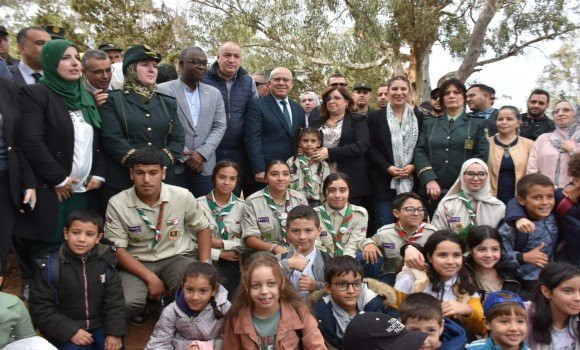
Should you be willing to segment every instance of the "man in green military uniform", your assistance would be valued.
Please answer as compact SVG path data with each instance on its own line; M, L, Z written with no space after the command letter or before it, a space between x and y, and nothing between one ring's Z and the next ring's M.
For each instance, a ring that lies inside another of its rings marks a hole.
M414 158L414 165L420 182L419 193L426 197L430 217L435 210L439 201L458 178L461 167L465 160L472 158L477 158L487 161L489 143L485 136L485 118L465 114L466 88L460 80L453 78L442 83L440 101L441 107L445 113L441 118L428 118L424 120L415 151Z

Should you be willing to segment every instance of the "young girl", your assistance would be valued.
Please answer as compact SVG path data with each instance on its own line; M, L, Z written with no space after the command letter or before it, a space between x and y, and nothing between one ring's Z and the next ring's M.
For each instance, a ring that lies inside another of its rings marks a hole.
M578 317L580 310L580 268L569 263L550 263L539 273L538 288L535 289L530 302L526 303L527 316L531 324L531 330L528 334L527 341L531 348L535 350L549 350L580 349L580 323Z
M486 225L474 226L469 232L467 239L467 244L469 251L469 255L466 259L466 265L472 272L483 302L489 293L497 291L508 291L516 293L520 293L520 283L514 278L504 271L499 269L502 247L502 241L498 231L494 228Z
M291 171L291 188L300 192L306 197L310 206L315 207L319 205L324 196L322 189L323 180L330 174L330 168L327 162L323 160L318 162L312 161L309 157L318 149L322 147L323 139L323 135L318 129L306 127L299 130L296 154L286 161Z
M423 248L428 268L426 272L406 267L397 276L395 284L399 306L409 293L422 292L433 295L442 302L443 317L454 317L465 324L466 329L474 335L482 335L485 331L483 324L483 313L481 301L477 288L467 269L463 264L463 255L467 250L466 244L457 234L450 230L441 230L436 232L428 239Z
M366 237L368 222L368 215L366 209L349 203L349 197L351 185L347 175L339 172L328 175L325 180L323 186L323 192L326 199L324 204L315 208L319 215L322 228L322 231L316 243L317 248L328 253L333 256L348 255L354 257L359 246Z
M224 349L265 350L326 349L323 338L319 330L316 319L312 316L293 286L283 272L276 258L270 254L258 253L251 257L246 266L242 279L242 285L238 290L229 313L226 316L224 334Z
M208 195L200 197L197 201L209 220L212 231L212 243L211 258L216 263L221 279L225 278L222 284L226 289L230 300L234 295L240 280L239 255L245 248L241 239L241 228L242 210L245 202L236 196L233 192L238 182L240 169L235 162L224 160L217 163L213 172L214 189Z
M291 209L298 205L307 205L307 199L299 192L288 188L290 183L290 168L286 163L280 160L274 160L267 165L265 172L267 187L249 196L242 211L242 237L245 241L246 247L256 251L268 251L275 254L287 253L286 220Z
M222 349L223 342L220 331L222 327L224 314L228 311L231 305L227 298L227 291L218 282L218 276L217 269L209 264L195 262L188 265L185 269L181 286L177 288L174 302L165 307L145 349L149 350L170 349L180 350L203 349L213 349L218 350Z

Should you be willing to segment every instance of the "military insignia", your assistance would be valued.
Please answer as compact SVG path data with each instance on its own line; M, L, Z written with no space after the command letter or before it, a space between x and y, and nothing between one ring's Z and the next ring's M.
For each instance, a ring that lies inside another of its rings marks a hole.
M61 28L59 27L53 26L53 28L52 28L54 33L59 34L61 32Z
M172 230L174 231L170 231L168 235L169 240L172 241L176 240L178 237L179 230Z
M464 144L464 148L467 150L472 150L474 146L474 141L471 139L469 138L465 140Z
M463 228L463 224L460 222L456 224L457 231L458 230L464 229Z

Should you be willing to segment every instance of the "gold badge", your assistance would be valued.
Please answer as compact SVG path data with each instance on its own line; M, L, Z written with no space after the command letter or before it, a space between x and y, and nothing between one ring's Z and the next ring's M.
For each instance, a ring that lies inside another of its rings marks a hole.
M472 139L469 138L465 140L464 147L467 150L472 150L474 145L474 143Z
M178 237L179 230L173 230L175 231L170 231L168 236L169 238L169 240L173 241L177 239Z
M456 226L457 230L459 230L463 229L463 226L461 222L457 223Z

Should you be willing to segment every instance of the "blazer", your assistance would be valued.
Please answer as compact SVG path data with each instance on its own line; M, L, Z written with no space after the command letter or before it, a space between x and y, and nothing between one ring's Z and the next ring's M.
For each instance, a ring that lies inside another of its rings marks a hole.
M280 107L273 95L271 93L261 98L252 100L248 103L248 107L245 116L244 133L246 153L250 164L250 170L252 175L265 171L266 165L273 160L280 160L285 161L294 154L296 141L299 130L305 126L305 114L303 108L296 102L289 99L292 116L292 127L290 128Z
M185 133L185 145L184 152L192 151L196 151L201 154L206 161L203 165L203 170L202 175L211 176L216 163L216 159L215 152L225 133L227 125L223 99L219 90L207 84L199 83L197 89L199 90L200 102L200 113L196 127L193 124L193 120L184 91L184 85L180 79L177 79L158 85L158 91L169 96L176 98L177 102L177 112ZM176 162L175 173L181 173L187 168L181 161Z
M366 117L348 112L344 116L341 132L341 137L338 146L328 150L329 154L328 163L336 162L338 171L343 172L349 176L351 183L350 197L355 197L364 196L369 194L369 188L366 158L366 154L369 144L369 130L367 124ZM310 127L319 128L325 123L325 118L319 118Z
M18 67L18 64L15 64L7 67L12 75L13 81L18 87L20 87L28 85L24 79Z
M386 171L389 167L394 165L394 161L390 129L387 121L386 108L372 112L367 117L367 122L369 133L369 148L367 153L367 157L369 162L369 181L373 186L372 197L381 201L392 200L396 195L396 191L390 188L390 183L393 177ZM418 123L419 131L423 120L423 113L417 114L414 109L414 113Z
M72 169L74 152L74 128L67 105L62 97L51 90L43 84L34 84L21 87L19 100L22 116L22 121L19 136L20 146L35 175L37 186L37 205L35 209L23 217L30 224L19 228L18 235L29 238L41 240L47 240L47 236L53 237L57 222L60 205L53 187L63 182L70 174ZM94 132L93 145L93 161L91 175L106 178L104 159L100 147L99 129L93 128Z
M0 78L0 114L2 114L3 128L2 130L8 153L8 166L9 186L11 195L16 208L20 208L23 189L36 188L36 183L32 169L20 149L18 142L18 134L20 127L21 118L18 100L18 87L12 82L4 78Z

